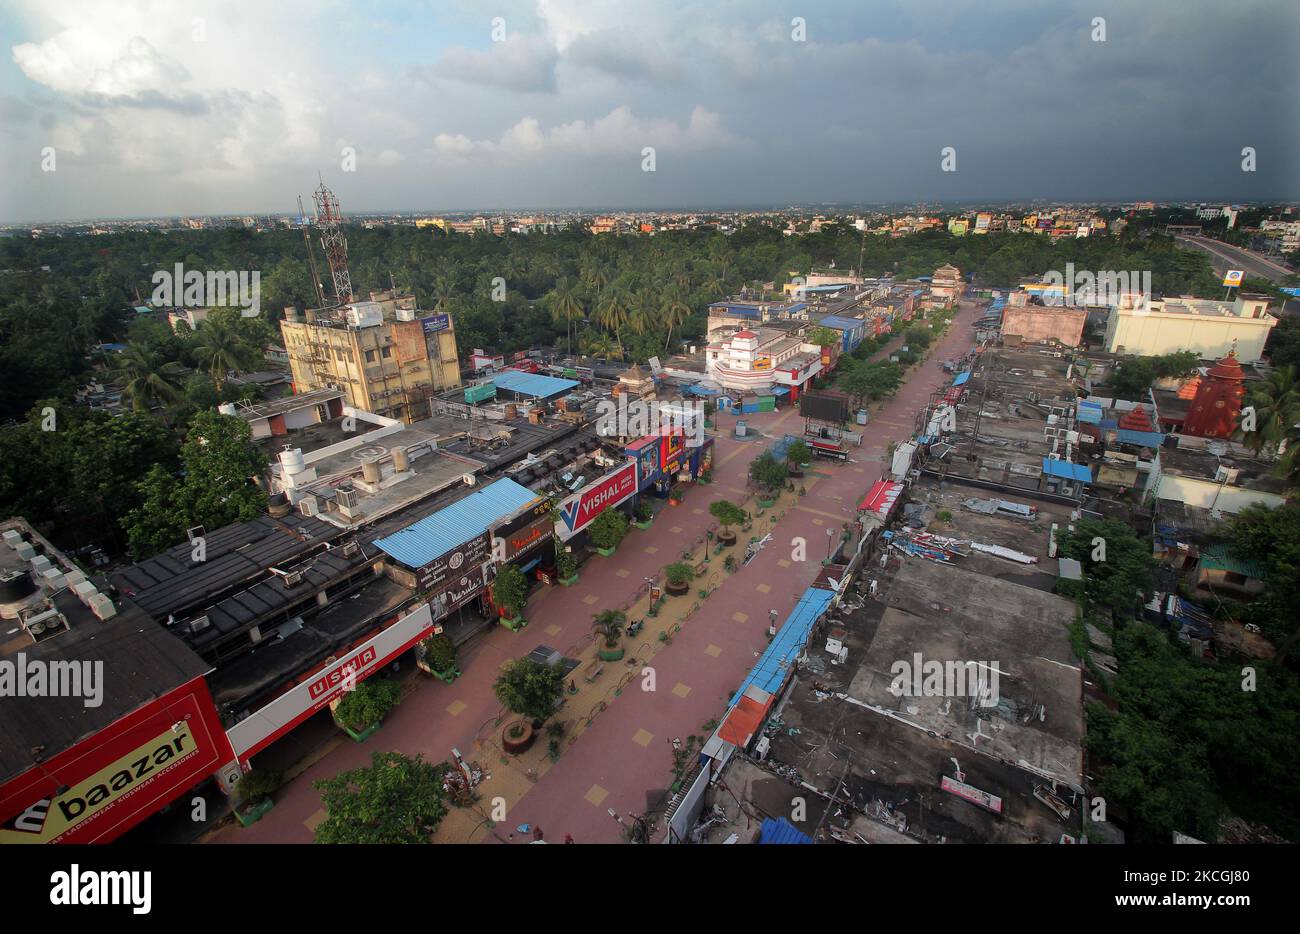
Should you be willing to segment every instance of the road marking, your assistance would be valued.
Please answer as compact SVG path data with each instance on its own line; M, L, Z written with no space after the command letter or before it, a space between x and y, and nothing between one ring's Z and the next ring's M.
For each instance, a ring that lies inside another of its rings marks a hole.
M818 510L802 505L796 505L795 508L801 511L817 516L822 516L834 520L838 523L844 521L847 517L842 514L838 515L824 511Z
M778 559L778 565L783 568L788 568L792 566L792 562L788 559Z
M657 554L659 549L655 546L648 546L644 549L644 553L652 555Z
M709 657L718 658L722 653L722 649L716 645L710 644L704 650L705 654L711 656Z
M594 595L589 595L583 598L583 603L587 605L593 605L598 602L598 598Z
M691 691L691 688L683 683L678 682L672 690L674 695L684 699L688 696Z
M756 588L758 592L766 594L766 593L770 593L772 589L771 586L765 583L760 583L762 584L758 584Z
M318 826L327 819L328 813L326 809L320 809L308 817L303 823L306 828L314 834Z
M743 623L748 621L749 617L745 612L737 611L732 615L732 619L737 622Z
M617 570L615 575L621 578L625 578L630 575L630 571L625 568Z
M544 630L547 634L553 636L560 634L562 631L562 627L557 624L552 624L544 628Z
M637 731L632 738L634 742L643 747L647 747L654 738L653 734L642 728Z
M584 796L585 800L595 806L599 807L608 796L608 791L598 784L594 784Z
M467 709L467 704L460 700L454 701L445 708L448 714L452 716L457 716Z

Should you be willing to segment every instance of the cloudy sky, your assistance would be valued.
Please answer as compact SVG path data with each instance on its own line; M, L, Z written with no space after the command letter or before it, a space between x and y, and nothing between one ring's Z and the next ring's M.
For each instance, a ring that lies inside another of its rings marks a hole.
M1057 2L1038 0L443 0L439 2L296 0L0 0L0 147L0 220L290 211L322 172L349 210L441 210L589 206L668 207L909 200L1300 198L1300 9L1293 0L1169 0ZM944 147L956 150L956 172L940 171ZM1257 172L1243 172L1241 150L1255 149ZM654 172L643 171L643 148L654 147ZM1097 16L1104 17L1105 42L1093 41ZM356 152L353 172L343 168L347 149Z

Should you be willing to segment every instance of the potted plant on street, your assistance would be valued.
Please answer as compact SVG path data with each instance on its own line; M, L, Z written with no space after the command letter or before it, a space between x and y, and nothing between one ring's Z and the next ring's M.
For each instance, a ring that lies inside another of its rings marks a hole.
M379 729L383 719L398 702L400 695L400 686L394 682L383 678L372 678L359 684L331 702L330 706L335 723L356 742L362 742Z
M572 553L565 551L560 551L557 555L555 563L557 577L561 586L571 586L579 580L579 573L577 569L577 563Z
M691 582L695 576L694 566L684 562L675 562L667 566L664 570L665 580L665 590L669 595L680 596L685 594L689 591Z
M735 530L730 527L741 525L745 520L745 512L739 507L727 500L718 500L711 504L709 508L710 514L721 523L721 528L718 532L717 536L719 544L723 546L730 546L735 544L737 537Z
M534 721L544 721L552 715L564 689L564 677L561 669L525 657L513 661L502 668L493 686L494 693L503 706L521 718L506 725L502 734L503 749L510 754L519 754L530 748L537 737Z
M500 614L501 624L512 631L517 631L527 625L527 621L522 616L527 598L527 580L517 566L508 564L500 569L492 586L492 596Z
M668 501L670 506L676 506L681 505L683 493L679 484L674 484L671 488L668 495Z
M593 616L592 628L604 638L604 646L597 651L598 657L603 661L617 661L624 657L625 651L619 642L626 620L625 612L613 610L605 610Z
M811 448L802 440L796 439L789 446L786 451L786 461L789 475L793 477L803 477L804 469L811 463L812 453Z
M643 498L638 503L635 509L635 514L636 518L635 523L637 527L643 530L647 530L651 527L654 517L653 510L649 501Z
M613 555L618 545L626 534L628 525L628 521L620 511L614 508L606 508L591 524L589 534L592 544L601 555L607 557Z
M760 488L759 507L770 508L774 503L779 491L785 486L788 468L769 451L765 451L752 461L749 467L749 478Z
M443 632L431 636L416 645L416 664L420 669L448 683L453 682L461 673L457 665L457 655L455 645L451 638Z
M235 785L233 790L235 818L244 826L252 825L273 808L274 802L271 796L282 785L282 774L276 771L253 769L243 775Z

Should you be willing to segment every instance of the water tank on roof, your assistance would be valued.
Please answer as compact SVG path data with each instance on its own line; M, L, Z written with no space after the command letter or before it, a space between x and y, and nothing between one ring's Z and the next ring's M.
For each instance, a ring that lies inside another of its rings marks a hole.
M362 465L362 470L363 478L367 483L376 484L380 482L381 478L381 471L379 461L377 459L365 461Z
M288 449L280 452L278 456L284 473L291 476L300 472L305 468L305 463L301 449Z
M409 458L406 449L402 447L393 447L391 451L395 472L400 473L407 471L409 468Z

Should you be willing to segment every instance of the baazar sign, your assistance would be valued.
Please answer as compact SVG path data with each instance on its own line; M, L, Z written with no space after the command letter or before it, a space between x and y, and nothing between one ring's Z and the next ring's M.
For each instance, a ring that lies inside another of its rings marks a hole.
M452 549L425 565L417 571L417 578L420 589L428 591L436 591L486 561L491 555L491 537L486 531L469 541Z
M630 459L620 467L605 475L596 482L561 501L559 505L561 520L558 529L561 540L567 541L579 533L606 509L617 505L632 496L637 490L637 463Z

